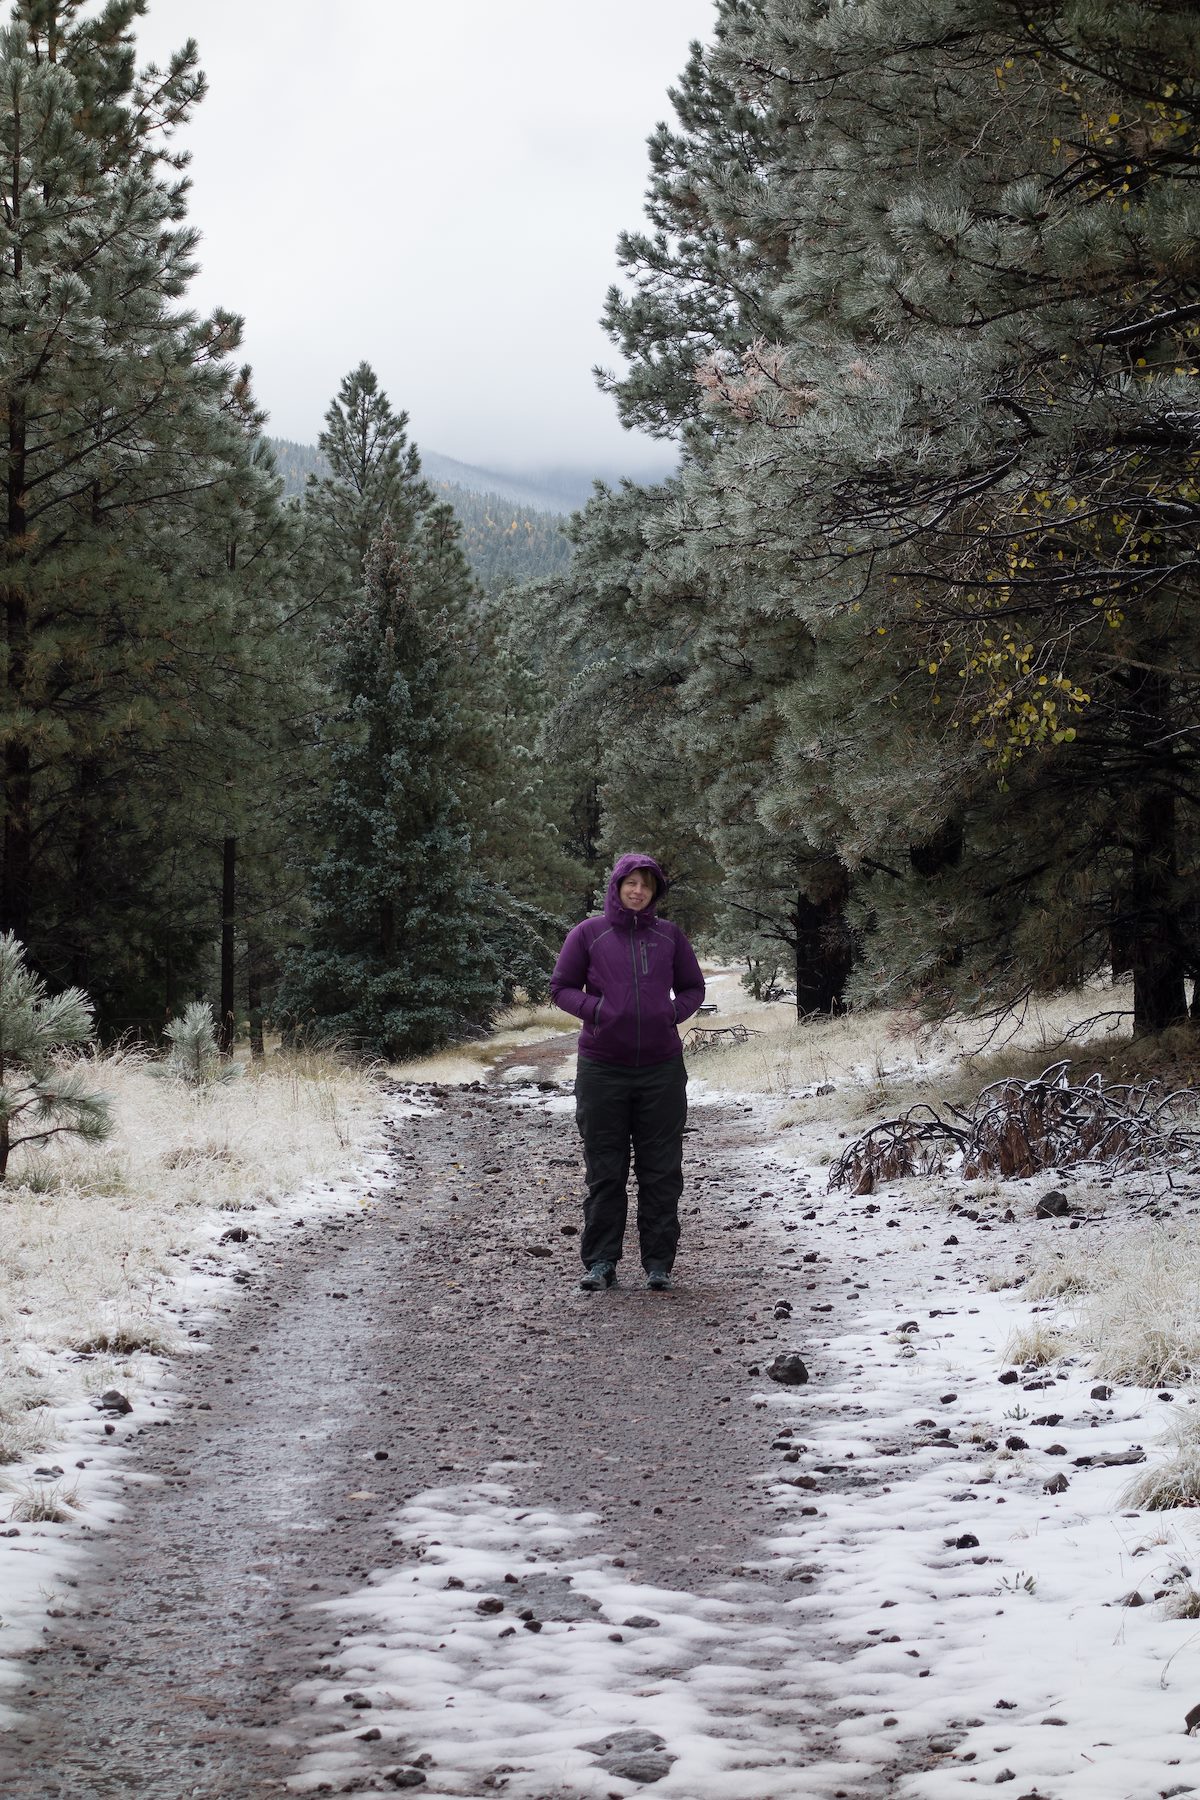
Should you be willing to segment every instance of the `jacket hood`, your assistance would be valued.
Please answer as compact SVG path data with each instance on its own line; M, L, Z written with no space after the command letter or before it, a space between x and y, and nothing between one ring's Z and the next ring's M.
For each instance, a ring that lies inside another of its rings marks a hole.
M661 868L652 857L639 853L626 853L618 859L610 875L607 885L603 913L608 923L619 928L632 929L639 920L649 922L655 916L658 903L665 895L669 885ZM633 913L622 904L619 895L620 884L629 874L639 869L647 872L654 878L656 890L654 900L639 914Z

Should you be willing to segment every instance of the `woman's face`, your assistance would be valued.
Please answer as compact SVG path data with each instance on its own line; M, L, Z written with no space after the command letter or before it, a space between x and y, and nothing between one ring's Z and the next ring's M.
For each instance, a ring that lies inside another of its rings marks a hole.
M635 913L639 913L653 902L656 882L647 870L635 869L620 882L618 892L621 903L627 909Z

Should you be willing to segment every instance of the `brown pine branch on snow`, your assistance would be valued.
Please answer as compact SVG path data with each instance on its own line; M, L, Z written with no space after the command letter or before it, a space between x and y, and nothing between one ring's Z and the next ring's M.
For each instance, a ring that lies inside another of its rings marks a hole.
M1200 1134L1180 1123L1181 1115L1196 1110L1193 1090L1169 1091L1159 1082L1107 1084L1098 1072L1075 1085L1069 1080L1070 1062L1056 1062L1030 1082L1007 1078L987 1086L967 1111L946 1107L957 1124L926 1104L874 1127L848 1146L830 1171L829 1188L845 1187L853 1194L871 1194L880 1183L906 1175L941 1173L953 1153L961 1152L961 1173L967 1179L991 1176L1014 1179L1083 1162L1118 1172L1200 1154Z

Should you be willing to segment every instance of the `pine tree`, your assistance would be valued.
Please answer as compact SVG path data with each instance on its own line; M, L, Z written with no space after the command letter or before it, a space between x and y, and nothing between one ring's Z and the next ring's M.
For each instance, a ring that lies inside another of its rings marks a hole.
M55 1137L66 1134L97 1142L113 1129L106 1099L90 1090L81 1069L56 1061L62 1052L88 1044L93 1038L93 1011L85 994L72 988L51 997L41 979L27 967L23 948L12 933L0 934L0 1181L4 1181L12 1152L19 1147L43 1148Z
M876 665L872 710L858 712L861 754L844 796L868 858L895 865L898 787L928 792L931 770L943 782L942 811L926 837L932 852L872 887L875 918L915 912L929 929L895 946L941 1005L963 998L994 1004L1114 962L1134 972L1136 1027L1151 1030L1184 1016L1183 976L1198 961L1185 855L1194 855L1195 648L1186 597L1196 522L1190 392L1193 275L1174 250L1197 228L1194 97L1200 53L1195 17L1136 5L1110 9L964 4L948 17L919 4L827 10L781 0L738 22L716 64L776 126L774 164L757 223L787 225L793 245L781 343L711 370L710 398L736 429L721 442L695 499L698 521L732 493L737 536L767 582L809 571L809 619L827 642L834 611L859 609L861 655ZM855 684L844 664L838 677L845 700Z
M398 1059L485 1026L499 1002L503 982L487 935L485 886L476 873L454 778L454 754L459 726L444 620L423 618L415 603L413 566L394 529L386 523L368 557L365 591L359 601L331 631L334 689L340 708L325 743L329 781L319 803L328 821L327 843L313 874L308 945L291 957L277 1006L294 1028L338 1036L360 1054Z
M364 579L367 555L387 522L401 543L406 543L416 530L420 516L434 505L432 492L421 475L418 449L407 440L408 413L395 413L372 367L364 361L346 375L328 409L317 446L330 467L327 477L310 477L304 500L315 559L316 588L327 611L349 603Z
M0 42L0 144L5 196L0 242L0 399L6 507L0 526L5 641L0 719L5 770L0 921L22 933L38 966L57 980L85 980L108 1028L157 1023L170 1008L172 984L191 985L207 953L217 908L205 861L214 824L211 798L238 781L250 753L246 703L268 625L249 564L226 565L232 519L254 517L260 543L280 520L274 482L254 454L260 426L245 373L231 363L241 323L222 311L203 321L181 309L197 237L186 221L187 187L171 137L204 92L191 44L163 70L135 71L132 30L146 0L113 0L97 9L75 0L22 0Z

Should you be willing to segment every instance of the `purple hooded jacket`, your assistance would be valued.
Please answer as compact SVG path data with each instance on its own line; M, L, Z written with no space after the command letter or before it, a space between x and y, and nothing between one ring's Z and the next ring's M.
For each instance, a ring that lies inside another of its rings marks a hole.
M608 881L603 915L591 916L569 931L550 980L554 1004L583 1021L577 1050L586 1059L635 1067L662 1064L683 1053L677 1026L695 1013L704 1000L705 986L700 967L686 935L676 924L656 918L656 905L668 889L664 874L651 857L634 853L620 856ZM619 894L620 881L639 868L652 876L656 886L655 899L638 914L623 906Z

